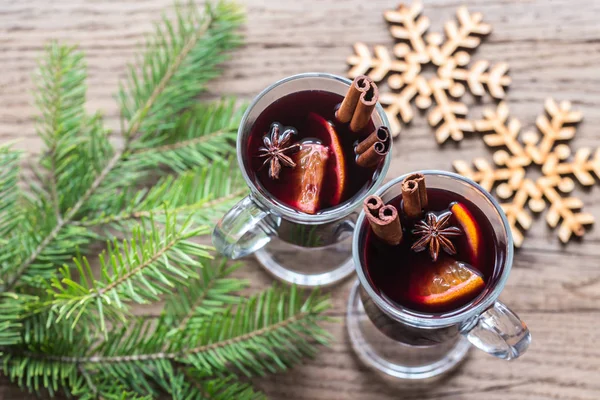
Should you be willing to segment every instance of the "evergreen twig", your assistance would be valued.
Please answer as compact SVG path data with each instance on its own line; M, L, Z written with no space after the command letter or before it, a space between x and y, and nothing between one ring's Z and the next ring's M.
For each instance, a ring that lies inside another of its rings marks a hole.
M25 191L19 188L20 153L0 145L0 359L4 374L28 391L53 395L59 392L76 398L113 400L150 399L164 393L175 399L251 400L265 397L239 375L256 376L288 369L316 352L316 345L328 343L329 337L320 325L329 300L315 293L306 297L295 289L272 288L252 297L239 296L248 282L230 276L241 265L214 259L210 247L197 243L194 238L208 234L212 223L246 193L242 179L235 165L233 141L245 107L232 98L199 104L197 96L219 72L219 64L227 58L227 52L241 43L237 30L243 18L237 5L219 0L202 8L176 5L174 19L163 18L148 42L138 65L129 69L127 80L121 85L118 96L122 119L123 146L115 147L99 113L85 113L87 71L83 54L74 47L51 43L36 74L36 101L40 114L36 129L46 146ZM131 305L152 303L167 300L158 320L131 315ZM105 241L106 249L92 262L93 245Z
M125 142L122 148L116 151L97 174L87 189L41 241L24 261L15 268L3 287L3 291L12 291L23 275L42 253L57 237L62 230L73 222L80 210L103 184L109 175L129 154L130 148L135 141L148 142L157 128L156 121L175 116L179 110L189 105L196 92L190 94L188 87L196 87L214 75L214 69L217 62L223 60L222 55L210 60L202 60L198 69L186 68L184 73L179 71L183 63L193 63L196 58L212 55L237 44L237 36L230 32L225 36L222 32L237 28L240 20L239 12L228 3L218 3L212 8L208 7L204 15L200 15L194 7L178 10L179 32L175 33L174 29L168 19L163 19L170 36L170 43L161 29L157 28L158 39L151 40L148 45L148 52L142 68L145 73L149 70L153 73L144 88L150 90L140 90L139 81L133 69L131 73L131 94L122 87L120 97L125 117L129 119L128 127L123 134ZM168 101L175 102L174 98L167 96L177 90L181 92L177 107L173 106L151 113L156 107ZM60 86L54 89L60 97L64 89ZM171 55L165 60L164 54L161 48L166 50ZM139 131L143 126L147 129L146 134ZM63 51L68 53L73 51L72 47ZM198 74L202 70L206 71L206 76ZM52 55L54 44L49 51ZM142 104L138 108L132 105ZM208 51L211 45L215 47ZM202 39L206 37L206 44Z

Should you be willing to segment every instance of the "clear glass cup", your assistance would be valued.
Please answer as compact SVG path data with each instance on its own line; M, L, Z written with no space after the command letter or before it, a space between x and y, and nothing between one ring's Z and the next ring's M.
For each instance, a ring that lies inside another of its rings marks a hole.
M503 289L511 269L513 258L513 242L509 225L505 215L497 201L479 185L457 174L441 171L421 171L425 176L427 187L447 190L459 194L468 199L485 214L491 223L495 242L496 260L494 272L482 294L466 305L456 310L439 315L424 314L390 303L374 288L365 270L364 251L365 239L369 226L363 213L359 216L353 238L353 255L358 277L350 295L347 312L347 327L351 343L356 353L365 364L384 375L420 383L437 379L457 366L466 356L470 348L474 346L496 357L508 360L516 358L523 354L529 346L531 339L529 330L519 317L497 299ZM375 192L386 203L401 194L401 183L406 175L395 179Z
M341 77L324 73L304 73L283 79L268 87L254 99L243 117L238 131L237 144L238 163L251 193L235 206L217 223L212 236L213 243L219 252L230 258L236 259L253 253L266 270L280 280L303 286L325 286L338 282L353 273L354 267L352 259L351 242L354 225L364 198L373 193L382 183L390 164L391 149L368 186L340 205L312 215L297 211L278 201L254 178L248 158L247 145L254 122L267 107L284 96L301 91L316 90L331 92L345 96L352 81ZM375 126L389 126L386 116L381 105L377 104L371 118Z

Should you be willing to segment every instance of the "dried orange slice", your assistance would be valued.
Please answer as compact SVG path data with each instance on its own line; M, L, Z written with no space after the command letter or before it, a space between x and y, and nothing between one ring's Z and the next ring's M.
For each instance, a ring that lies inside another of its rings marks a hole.
M341 201L344 190L346 186L346 169L344 153L337 133L332 125L326 119L315 113L308 113L308 130L307 135L319 139L323 145L329 147L332 158L329 161L330 165L328 167L333 173L327 175L328 194L330 191L330 197L325 201L330 206L337 206Z
M432 266L425 271L420 271L412 276L410 288L410 301L436 309L444 308L457 305L459 303L470 301L479 294L485 285L484 281L481 275L469 266L464 263L447 258Z
M305 213L312 214L316 213L319 208L321 191L322 191L325 172L329 155L329 151L325 146L318 144L302 144L301 149L291 157L296 164L296 166L293 170L290 178L293 182L292 187L293 192L291 198L290 205Z
M466 241L471 254L471 262L475 265L479 265L480 246L482 242L482 236L480 227L471 213L463 204L459 203L452 204L451 210L460 226L464 232Z

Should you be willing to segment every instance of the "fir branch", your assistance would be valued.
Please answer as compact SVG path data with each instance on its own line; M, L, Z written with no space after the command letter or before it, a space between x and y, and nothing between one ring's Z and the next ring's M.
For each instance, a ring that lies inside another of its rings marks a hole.
M245 106L238 106L234 99L225 99L207 104L202 103L196 104L175 120L173 129L142 141L133 146L126 163L134 165L138 168L153 168L166 166L179 173L188 169L206 166L209 162L221 161L228 157L234 149L233 144L236 137L238 128Z
M177 70L194 47L201 36L206 33L211 22L210 17L207 17L196 31L187 40L184 46L176 54L174 59L170 63L166 62L166 69L163 73L159 82L153 88L143 107L136 112L132 117L132 122L124 135L129 142L138 133L144 121L144 119L149 113L151 109L165 89ZM152 69L151 61L141 69ZM159 27L157 30L157 36L162 37L162 32ZM155 43L149 43L148 49L154 49ZM130 99L126 94L121 96L121 99ZM153 50L150 50L147 57L151 57ZM138 80L135 77L135 72L132 72L133 78L131 79ZM170 25L169 21L165 19L166 24ZM151 71L153 76L154 78L154 71ZM181 30L185 29L182 25ZM172 43L176 43L174 40Z
M189 385L193 385L199 389L205 400L227 400L231 399L244 400L265 400L266 396L262 392L257 391L248 383L237 381L237 377L233 376L228 376L224 378L208 379L201 380L196 384L188 378Z
M159 390L170 395L172 399L188 400L192 399L205 400L253 400L264 399L264 395L253 390L252 386L245 382L241 382L234 374L225 374L214 377L208 376L191 368L186 368L176 363L150 362L145 369L146 379L138 386L146 386L139 393L150 392L158 396ZM118 374L109 369L114 380L118 380L124 385L128 385L133 376L124 375L120 370Z
M124 132L125 142L122 149L113 152L90 181L86 189L64 215L45 234L19 263L8 271L2 291L12 291L29 269L54 241L61 236L66 237L63 231L69 228L90 200L94 203L96 192L104 190L97 199L103 199L110 194L114 194L115 187L127 187L131 184L128 173L122 169L120 164L134 140L146 140L153 137L155 131L159 131L160 122L170 119L188 105L201 88L201 84L217 74L216 65L224 59L223 51L238 45L239 38L235 31L241 22L241 15L237 6L222 1L213 7L207 6L206 15L202 16L195 7L177 9L178 33L176 37L170 22L165 18L163 22L164 27L157 30L157 37L150 39L142 70L144 75L143 88L136 85L142 81L136 79L135 70L131 72L130 93L122 87L120 94L124 117L129 120L129 128ZM39 274L37 270L28 275L31 279ZM168 31L171 36L167 41L163 33ZM50 268L45 264L40 267L44 272Z
M189 324L200 324L216 314L225 312L227 307L238 304L245 300L235 294L248 286L248 281L228 278L232 273L241 267L242 263L235 263L228 267L227 260L223 258L205 266L201 272L201 277L190 282L189 287L185 288L178 288L177 292L172 294L167 301L163 312L165 323L173 326L175 331L184 330Z
M218 130L200 137L196 137L178 142L155 147L153 148L144 147L131 152L131 157L144 157L144 155L154 153L162 154L170 152L173 152L198 145L214 139L226 136L230 137L231 132L224 130Z
M233 367L249 376L284 370L300 362L303 356L313 356L316 351L315 344L327 343L329 335L317 324L326 318L323 314L329 306L328 299L314 292L304 300L302 294L293 287L289 289L269 288L233 310L216 314L200 326L188 326L174 334L162 318L158 321L149 321L141 318L128 320L126 326L111 329L110 335L95 345L96 340L86 335L76 335L66 340L62 336L54 334L40 343L31 343L24 347L13 346L0 348L5 371L12 380L29 387L38 384L41 379L51 380L52 387L84 385L85 381L78 370L83 367L101 393L99 381L112 381L112 385L132 390L140 394L155 394L157 384L163 388L172 380L183 379L177 374L182 368L199 378L218 379L223 374L230 375Z
M325 318L321 315L329 306L328 300L313 293L304 303L299 302L298 290L292 286L289 296L281 289L271 288L252 298L246 303L240 305L236 311L216 315L204 324L198 332L185 331L180 334L167 339L169 331L162 323L157 324L154 336L147 337L144 333L148 328L148 322L144 321L134 328L135 334L124 328L120 334L114 334L96 350L100 355L86 356L40 356L45 359L67 363L101 364L105 366L112 364L133 363L147 361L168 360L188 363L196 368L212 373L226 371L231 363L249 375L256 374L262 375L267 370L286 369L287 365L297 362L301 355L313 355L315 350L314 345L308 339L324 344L328 342L330 336L315 323ZM277 354L277 350L287 350L296 345L292 352ZM168 340L168 351L159 351ZM191 343L195 342L195 347L186 347ZM117 346L118 342L125 346ZM136 354L122 354L131 352Z
M0 244L2 244L18 225L23 216L19 211L17 207L20 194L18 186L18 179L20 170L19 165L21 153L11 149L9 145L0 146Z
M190 280L198 277L194 269L201 265L200 260L211 257L206 247L189 241L193 237L207 233L209 229L205 226L191 228L191 219L178 223L175 215L165 213L165 227L159 227L152 217L148 220L144 220L132 231L132 239L121 244L115 240L108 244L108 248L99 258L101 278L94 278L88 259L84 257L75 260L76 268L80 277L79 282L74 281L68 265L61 269L61 274L52 279L51 302L51 312L48 323L70 318L74 327L90 306L95 305L101 331L106 331L105 315L120 318L127 309L127 301L142 304L158 300L161 294L168 293L178 285L187 286Z
M83 378L87 386L87 387L84 393L80 393L83 394L86 392L91 395L91 398L98 398L99 396L99 392L98 387L94 382L91 376L85 369L81 364L77 365L77 366L79 373Z
M30 307L35 306L38 300L37 296L25 295L19 295L12 293L8 293L0 295L0 346L6 346L20 344L24 342L22 335L23 319L29 312Z
M140 394L119 383L113 377L109 376L98 377L99 374L92 376L88 374L91 380L87 386L81 386L78 388L69 388L70 393L75 396L80 400L153 400L157 398L154 395L150 394ZM90 385L91 385L97 390L94 392Z
M175 399L219 400L228 400L232 399L241 400L261 400L266 399L264 394L254 390L250 384L238 381L236 376L230 375L211 379L201 375L190 372L183 368L179 368L182 372L174 381L172 386L174 390L169 391Z
M47 150L40 162L48 171L47 179L41 182L46 182L49 187L51 201L57 218L60 222L63 209L58 193L62 191L59 183L61 174L59 170L67 166L72 153L77 151L77 143L85 113L84 109L86 90L85 82L86 76L86 71L83 54L76 51L74 47L61 46L54 42L47 47L46 56L40 64L36 82L36 103L42 116L39 120L37 128L38 135L44 140Z
M3 370L3 374L19 386L28 388L30 392L41 393L43 389L47 390L51 396L52 396L60 390L64 390L73 387L79 387L83 384L78 376L77 364L69 364L50 362L42 359L18 356L5 352L2 354Z
M168 210L180 218L192 217L195 223L199 225L214 223L247 192L243 188L243 180L234 160L229 160L215 163L199 170L190 170L177 177L168 176L160 180L150 189L144 189L133 193L125 192L120 196L113 195L105 201L102 213L90 214L90 219L85 218L74 225L89 227L104 226L129 231L131 223L143 218L152 215L159 221L164 221L164 211Z
M117 152L98 176L94 180L88 189L80 199L65 215L61 220L56 220L53 227L41 241L40 240L33 250L29 252L29 256L13 271L11 271L11 276L6 280L6 284L2 289L3 292L10 292L22 277L26 273L28 269L43 253L48 248L50 244L57 240L62 232L68 225L75 215L101 183L106 176L112 169L120 159L121 153ZM66 238L71 237L84 237L89 236L89 232L81 232L81 235L64 235ZM71 250L74 247L64 247ZM33 275L38 275L37 272Z
M176 28L167 18L163 18L162 24L156 26L155 35L147 41L146 52L138 69L132 67L130 69L128 82L120 87L119 98L123 117L130 122L125 137L130 138L139 134L142 143L153 139L163 131L170 128L169 121L181 111L193 104L198 93L206 89L206 82L218 74L217 65L224 61L227 57L225 52L240 45L240 38L236 31L243 19L239 6L225 2L219 2L213 5L207 4L203 13L199 13L195 6L177 7ZM137 77L140 70L142 77Z
M82 54L73 47L52 44L39 68L37 102L41 115L37 130L47 146L29 192L18 189L18 153L0 146L0 277L0 355L5 373L11 380L33 392L53 395L58 392L84 399L152 399L164 391L177 399L252 399L264 397L231 372L242 372L249 376L287 369L316 352L316 345L328 342L328 335L319 325L329 301L313 293L303 302L295 289L270 289L249 300L235 295L247 282L229 277L239 265L228 266L223 262L205 263L211 256L208 247L193 243L192 238L209 233L209 225L245 193L243 182L233 159L233 141L243 110L232 98L198 105L196 97L219 72L217 66L241 40L236 31L243 19L239 8L229 2L219 2L200 11L194 6L176 8L174 23L164 18L149 41L139 66L130 68L127 80L119 91L124 141L118 150L111 145L100 114L87 115L84 110L86 69ZM160 300L171 293L159 320L133 317L127 312L130 305ZM102 238L110 239L107 250L98 258L99 276L95 276L85 254ZM148 189L140 189L143 179L168 170L176 172ZM114 236L127 231L131 240L118 241Z
M85 249L91 241L97 239L97 235L85 228L74 226L68 226L57 229L62 223L57 221L52 205L43 199L32 199L24 197L18 212L21 216L18 228L13 229L2 249L0 256L0 272L5 284L3 292L9 292L19 278L23 284L38 286L56 272L56 266L71 260L77 248Z
M222 208L229 209L231 205L232 201L236 202L240 200L243 195L247 193L247 189L239 189L231 193L215 198L211 195L212 200L208 201L200 201L193 204L183 205L169 210L180 215L189 215L190 212L198 213L198 218L201 218L202 223L214 222L215 218L208 219L201 213L204 211L211 213L216 208ZM113 215L91 220L78 221L74 225L91 227L138 220L142 218L146 218L152 215L158 217L164 213L166 209L152 209L154 210L125 212L117 215Z
M85 113L84 106L86 98L86 83L87 73L83 53L72 46L66 46L53 42L48 47L35 77L36 85L36 104L40 111L36 131L47 147L40 161L41 166L47 170L38 178L45 188L55 213L56 219L59 223L64 213L76 203L89 186L96 174L107 163L114 151L108 140L108 133L103 127L100 115L89 116Z

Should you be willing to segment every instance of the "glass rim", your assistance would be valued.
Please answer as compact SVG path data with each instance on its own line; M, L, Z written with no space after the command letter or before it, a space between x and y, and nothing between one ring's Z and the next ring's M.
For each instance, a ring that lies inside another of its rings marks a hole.
M319 224L326 223L340 219L352 213L367 196L372 195L383 182L390 166L393 147L390 143L390 150L385 158L378 177L372 183L369 189L349 203L345 202L340 205L313 215L305 214L284 206L277 201L268 201L250 178L244 166L244 151L241 138L251 112L262 98L274 89L291 81L315 78L324 78L340 82L350 87L352 81L348 79L334 74L317 72L308 72L290 76L275 82L260 92L252 101L245 112L240 122L236 144L238 164L246 183L250 189L252 198L256 200L264 207L289 221L307 224ZM377 102L375 109L384 126L389 127L389 122L381 104Z
M479 315L496 302L506 283L512 266L514 251L512 232L507 218L498 201L486 190L475 182L463 176L451 172L439 170L421 170L408 173L394 179L377 190L374 195L382 196L392 187L399 184L406 177L416 172L426 175L437 175L459 180L473 187L486 197L499 213L506 235L506 255L502 268L502 272L498 278L494 287L482 300L478 305L458 314L445 317L431 318L421 317L407 313L394 306L375 291L365 273L361 257L360 236L365 218L364 211L361 211L356 223L352 241L353 260L360 283L369 296L382 311L394 319L414 327L427 328L440 328L466 322Z

